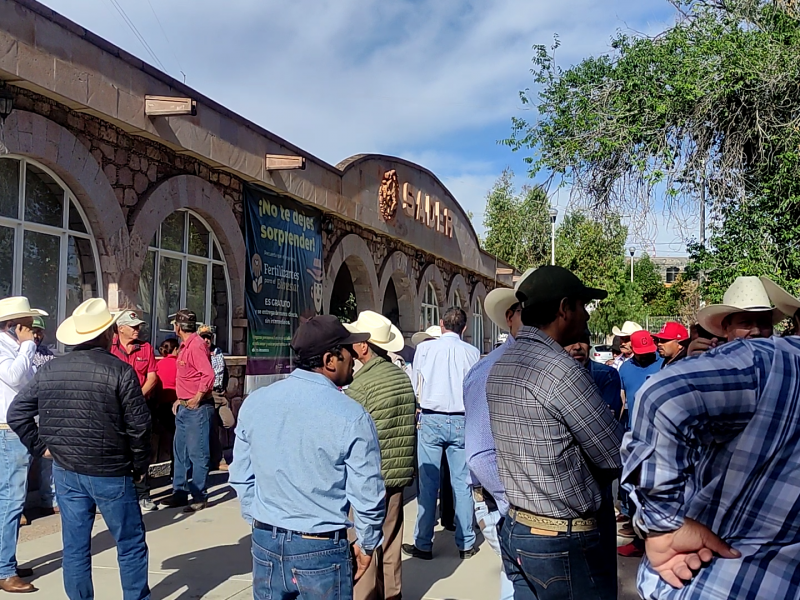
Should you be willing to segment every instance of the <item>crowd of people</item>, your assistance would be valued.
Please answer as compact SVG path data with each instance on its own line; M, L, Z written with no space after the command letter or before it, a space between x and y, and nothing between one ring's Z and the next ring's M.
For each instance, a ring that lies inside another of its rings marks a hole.
M726 292L722 303L703 307L691 328L669 321L654 335L631 320L613 329L615 356L605 365L590 359L587 303L607 297L559 266L527 270L512 289L492 290L485 301L486 315L509 335L486 357L461 339L468 319L458 306L445 311L438 326L412 336L416 351L409 353L400 331L384 316L367 310L346 326L333 316L315 316L301 324L290 341L296 368L288 377L249 394L237 417L230 480L252 531L253 599L402 599L402 553L412 560L435 560L434 533L437 520L447 527L447 501L452 499L452 531L461 561L478 553L476 527L501 560L500 599L617 598L617 556L642 556L636 587L643 598L800 598L800 531L797 520L800 428L800 302L767 278L739 277ZM111 313L103 300L88 300L60 325L55 337L73 350L55 360L42 345L45 315L22 298L0 299L0 439L8 467L0 483L0 589L11 592L34 591L16 564L15 551L31 457L50 462L64 541L63 578L69 598L92 598L90 531L98 507L117 545L124 599L148 599L147 548L141 511L152 509L146 474L152 456L151 419L175 415L173 492L164 504L191 512L205 509L214 441L213 420L234 423L223 394L226 378L209 333L187 309L174 315L175 338L159 344L160 361L137 333L142 323L134 311ZM403 501L416 476L418 509L412 544L403 544ZM789 318L793 327L777 333L774 326ZM633 541L617 548L618 535Z
M34 573L17 565L16 550L19 528L23 523L31 465L36 463L40 497L45 513L60 513L64 551L62 565L65 592L70 599L93 599L90 542L95 513L99 509L117 546L124 599L149 599L147 549L142 512L159 509L151 499L147 477L149 467L158 452L154 430L173 441L173 493L163 504L193 512L206 507L207 472L212 468L210 449L214 441L213 419L233 425L223 411L215 411L215 404L228 405L216 400L228 378L224 360L214 362L213 329L198 324L195 313L183 309L173 316L174 337L167 337L158 348L162 359L157 361L151 344L139 338L144 321L132 310L111 313L103 299L86 300L57 328L56 339L70 351L57 358L44 342L46 312L31 307L24 296L0 299L0 389L3 393L0 418L0 436L4 466L0 480L0 590L12 593L36 592L34 585L24 580Z

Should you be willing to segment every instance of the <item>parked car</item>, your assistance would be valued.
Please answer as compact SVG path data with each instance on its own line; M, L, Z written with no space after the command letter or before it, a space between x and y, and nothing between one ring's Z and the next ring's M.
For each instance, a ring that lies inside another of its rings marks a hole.
M600 363L605 364L613 359L612 347L609 345L595 345L590 350L590 360Z

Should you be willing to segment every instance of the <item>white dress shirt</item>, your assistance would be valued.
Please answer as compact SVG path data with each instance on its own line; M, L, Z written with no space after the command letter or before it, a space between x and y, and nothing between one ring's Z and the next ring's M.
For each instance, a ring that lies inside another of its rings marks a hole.
M7 333L3 332L0 335L0 423L7 424L7 412L10 405L20 390L33 378L35 371L33 360L37 347L33 341L27 341L20 343Z
M463 390L463 382L467 373L480 359L480 353L477 348L461 340L459 336L452 332L445 332L439 339L427 341L418 346L413 363L413 373L412 382L417 382L416 390L421 408L437 412L452 413L464 413Z

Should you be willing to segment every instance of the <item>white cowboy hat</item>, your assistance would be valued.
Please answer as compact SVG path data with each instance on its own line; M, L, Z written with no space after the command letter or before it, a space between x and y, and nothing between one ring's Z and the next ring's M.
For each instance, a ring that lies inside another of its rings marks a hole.
M91 299L84 302L75 309L70 317L65 320L57 329L56 338L62 343L68 346L72 346L93 340L117 322L123 312L111 313L104 299Z
M519 302L516 296L516 293L521 283L531 274L536 270L536 267L527 269L515 284L513 289L507 288L497 288L489 292L484 301L485 312L493 323L503 330L508 329L505 313L515 304Z
M30 308L29 300L25 297L8 297L0 300L0 321L8 321L13 319L17 319L29 317L48 316L47 312L37 309Z
M397 352L403 349L405 343L402 335L399 329L391 323L389 319L373 311L363 311L358 316L358 318L354 323L344 325L351 333L369 333L370 337L368 343L372 344L389 352Z
M640 331L644 329L642 326L635 322L631 321L625 321L621 329L615 326L612 329L613 335L620 337L630 337L634 332Z
M741 312L756 312L773 311L773 325L778 323L786 316L783 311L772 306L770 296L761 280L757 277L751 276L739 276L724 293L722 304L709 305L699 310L697 314L698 323L709 332L718 337L726 337L726 330L721 326L725 318L730 315Z
M775 306L788 316L794 315L800 308L800 300L787 292L766 276L762 276L760 279L770 299Z
M418 332L414 334L411 339L411 343L415 347L426 340L437 339L441 337L442 333L441 327L437 325L428 328L423 332Z

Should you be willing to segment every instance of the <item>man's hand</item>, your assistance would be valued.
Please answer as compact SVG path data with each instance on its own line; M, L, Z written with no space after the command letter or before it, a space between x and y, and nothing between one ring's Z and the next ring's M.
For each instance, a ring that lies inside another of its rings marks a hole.
M180 402L181 401L177 400L173 403L172 407L172 411L173 415L177 416L178 409L180 406Z
M197 409L200 404L200 402L204 396L204 394L197 394L192 398L187 401L187 408L193 410Z
M358 581L365 573L371 563L372 557L364 553L358 545L357 543L353 545L356 561L356 565L357 569L354 576L354 581Z
M21 343L34 340L33 331L29 328L22 325L16 325L16 333L18 341Z
M650 536L645 541L646 554L653 568L665 582L679 589L684 587L683 581L690 581L694 575L693 571L697 571L712 560L715 555L724 558L739 558L741 553L732 548L706 527L690 519L685 519L684 525L672 533Z
M139 475L135 475L133 478L134 483L138 484L144 481L145 475L143 474Z
M697 356L702 354L711 349L715 348L720 344L720 340L715 337L709 340L709 339L698 337L690 343L687 350L687 354L690 356Z
M50 459L52 460L53 458L52 454L50 453L49 449L46 449L43 455L43 458Z

